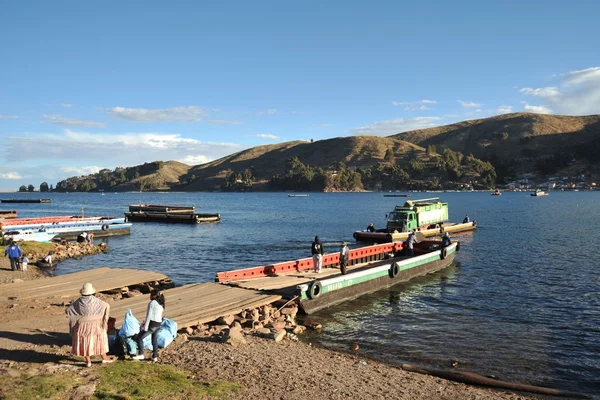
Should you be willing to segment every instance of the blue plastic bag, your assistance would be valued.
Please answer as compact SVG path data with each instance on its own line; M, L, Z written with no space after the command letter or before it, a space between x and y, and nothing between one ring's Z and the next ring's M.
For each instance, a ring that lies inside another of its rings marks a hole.
M177 324L175 321L165 318L164 318L159 329L158 334L157 343L159 348L165 348L176 338L177 334Z
M119 336L126 338L133 336L139 333L140 331L141 324L133 314L131 309L128 308L124 318L123 324L119 332Z

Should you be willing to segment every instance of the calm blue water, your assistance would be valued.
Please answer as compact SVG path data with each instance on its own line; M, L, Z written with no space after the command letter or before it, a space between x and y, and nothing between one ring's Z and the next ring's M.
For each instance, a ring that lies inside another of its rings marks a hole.
M353 343L359 343L362 354L395 364L407 362L447 368L456 359L462 369L509 380L593 393L600 392L600 277L597 260L600 218L597 206L600 192L561 192L538 198L525 193L505 193L501 196L478 193L412 194L419 197L439 196L450 204L450 220L459 222L466 212L479 223L477 232L454 236L463 242L455 264L443 271L320 312L311 317L324 325L323 333L310 335L305 339L328 347L346 349ZM102 266L137 268L159 271L173 278L177 284L213 280L215 272L307 257L313 236L319 235L330 252L337 251L341 240L353 243L352 231L365 228L371 221L381 228L386 213L405 198L384 198L381 193L312 193L307 198L290 198L284 193L182 193L54 194L43 195L54 200L51 204L5 204L1 208L18 209L21 217L49 215L80 214L83 204L86 215L122 216L129 203L196 205L199 212L220 212L222 223L193 226L134 223L131 236L108 238L109 253L61 263L56 271L61 274ZM2 198L23 198L24 194L3 194Z

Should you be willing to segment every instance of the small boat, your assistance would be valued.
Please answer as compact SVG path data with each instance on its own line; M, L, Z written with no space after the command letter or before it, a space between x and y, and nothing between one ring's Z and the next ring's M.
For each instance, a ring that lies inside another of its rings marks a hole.
M495 191L490 194L494 196L498 196L502 195L502 194L499 189L496 189Z
M376 243L398 242L406 239L410 232L388 232L385 228L374 232L364 231L357 231L353 233L353 237L357 241ZM472 231L477 229L477 221L471 221L466 223L448 223L431 225L431 227L418 229L417 232L426 237L442 236L445 232L454 233Z
M51 199L1 199L0 202L5 203L51 203Z
M288 197L309 197L309 195L307 194L288 194Z
M11 230L2 233L3 244L7 244L13 242L22 241L49 242L57 235L53 233L33 231L25 231Z
M0 210L0 219L13 219L17 217L18 213L18 211L14 210Z
M540 189L535 190L537 191L531 193L530 195L536 197L544 196L548 196L549 194L546 192Z
M383 197L410 197L410 194L384 194Z

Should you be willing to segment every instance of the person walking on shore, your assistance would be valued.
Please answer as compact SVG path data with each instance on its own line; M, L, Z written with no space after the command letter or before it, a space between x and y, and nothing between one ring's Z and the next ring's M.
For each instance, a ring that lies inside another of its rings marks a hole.
M138 341L138 355L132 358L136 360L144 360L144 347L143 342L146 336L152 335L153 361L158 362L158 332L161 326L165 304L165 299L163 294L159 290L153 289L150 294L150 303L148 304L146 318L144 323L143 330L138 336L137 343Z
M315 240L312 244L311 249L312 257L313 255L314 270L316 273L320 273L322 268L322 260L324 252L322 244L320 240L319 236L315 236Z
M340 268L342 275L345 275L347 271L347 265L349 258L349 249L347 244L348 243L344 241L341 245L340 258Z
M5 251L5 256L8 256L10 261L11 269L13 271L18 271L19 269L20 259L22 255L22 252L19 246L14 242L10 244L10 245Z
M107 329L110 307L107 303L101 300L95 296L96 291L91 283L85 283L80 291L81 297L72 303L66 310L70 324L70 332L72 336L72 354L79 356L84 356L86 361L86 366L91 368L91 356L96 355L100 355L102 359L102 363L111 363L115 359L110 359L106 354L109 350L109 346L107 334Z

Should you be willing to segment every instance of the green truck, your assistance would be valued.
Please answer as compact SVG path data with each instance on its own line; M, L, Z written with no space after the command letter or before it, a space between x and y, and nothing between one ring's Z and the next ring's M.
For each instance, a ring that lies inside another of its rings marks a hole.
M430 199L411 200L407 200L403 206L396 206L395 209L386 216L387 220L386 228L387 232L408 232L414 229L424 228L425 229L438 227L448 220L448 203L439 201L439 198L428 198Z

